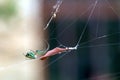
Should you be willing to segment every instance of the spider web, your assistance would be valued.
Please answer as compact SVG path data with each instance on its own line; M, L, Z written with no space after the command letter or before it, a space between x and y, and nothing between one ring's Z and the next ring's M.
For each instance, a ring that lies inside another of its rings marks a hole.
M103 27L100 27L100 23L99 19L102 14L101 15L100 11L101 13L100 8L102 5L100 5L100 1L98 0L96 0L91 2L93 3L86 9L88 10L86 10L82 13L81 14L79 17L79 18L84 15L84 14L90 10L90 13L86 22L86 25L85 23L83 30L82 28L82 32L76 42L75 40L76 45L72 45L74 46L78 46L77 45L79 46L78 49L89 48L96 47L94 48L102 47L115 46L119 46L120 44L118 41L109 43L102 43L95 45L93 45L93 44L89 46L85 46L85 44L91 43L95 41L95 42L98 41L103 40L101 39L106 39L106 38L108 39L112 37L120 34L119 30L116 32L111 33L109 34L105 34L99 35L100 31L100 29ZM91 36L95 35L93 36L95 37L91 37L93 38L89 40L84 42L81 42L82 38L83 38L89 23L90 23L90 21L93 16L96 9L98 9L98 15L97 13L98 17L97 22L96 24L95 22L96 26L95 28L97 29L93 32L96 33ZM116 79L120 77L119 76L120 72L115 72L117 73L103 73L97 76L88 78L88 79L92 79L96 78L101 79L105 79L106 76L107 78L107 76L112 79ZM60 37L64 35L66 31L67 31L71 28L71 24L72 25L78 20L75 20L69 23L67 23L68 25L63 29L62 30L59 34L58 37ZM46 68L49 67L56 62L65 57L65 55L71 54L69 53L71 52L67 52L63 54L59 56L59 57L52 61L48 64L47 64ZM108 8L111 8L112 11L115 15L116 16L119 18L119 16L115 9L114 9L108 0L104 0L104 1L102 0L101 2L107 5ZM59 41L59 45L63 45L65 44L60 42L62 41L60 41L56 38L52 38L49 40L54 40L56 39L58 43ZM54 35L55 29L56 28L52 29L52 32L50 36ZM65 23L60 23L63 24Z
M81 49L94 47L98 48L99 47L116 46L119 46L120 44L119 42L105 43L101 44L103 43L101 43L97 45L92 45L88 46L88 45L86 46L85 44L91 43L95 41L99 41L106 38L110 38L114 36L119 35L120 33L119 31L117 32L112 33L108 34L104 34L100 35L101 25L100 27L100 23L99 19L101 14L102 16L100 9L101 5L99 4L100 2L99 0L94 0L96 1L91 1L91 3L86 10L83 10L85 11L81 13L79 17L80 18L85 15L89 10L90 12L90 13L84 26L81 33L78 38L74 43L74 44L76 44L71 46L75 46L79 45L78 49ZM95 37L91 37L93 38L89 40L84 42L81 41L84 36L89 23L90 23L90 21L93 15L94 15L94 11L97 9L98 9L98 17L95 29L96 29L93 34L94 35L91 35ZM52 15L49 20L47 24L44 29L45 31L51 26L49 26L53 19L57 17L57 13L58 13L60 8L64 2L63 0L58 0L54 6L53 5L54 9L52 13ZM94 77L90 77L87 79L95 79L96 77L100 79L104 79L104 77L108 76L112 78L110 79L116 79L120 77L120 75L119 77L120 72L117 72L113 73L105 73ZM66 53L60 55L54 60L46 64L44 69L42 70L45 70L56 62L62 59L67 55L70 55L70 52L66 52ZM65 33L66 31L70 29L73 24L76 23L77 19L73 21L72 21L69 23L67 23L67 26L63 28L57 37L62 37ZM108 0L102 0L101 2L102 2L107 5L108 8L112 8L111 9L118 18L119 18L118 12L116 12L116 11L112 6ZM61 45L65 45L65 46L68 44L65 44L57 39L57 38L54 37L50 39L50 41L53 40L58 40L56 41L60 44L57 46ZM56 28L55 27L52 31L50 36L54 35L55 29L58 29ZM8 68L18 65L16 64L3 68L6 69L4 68ZM26 61L22 62L22 63L34 61L35 60L29 60L31 61ZM62 24L58 24L61 25L65 23L60 23ZM68 15L69 17L72 15ZM40 59L35 59L38 60ZM98 8L96 8L97 6ZM18 64L20 64L19 62ZM1 70L3 70L2 68ZM75 52L74 53L75 55Z

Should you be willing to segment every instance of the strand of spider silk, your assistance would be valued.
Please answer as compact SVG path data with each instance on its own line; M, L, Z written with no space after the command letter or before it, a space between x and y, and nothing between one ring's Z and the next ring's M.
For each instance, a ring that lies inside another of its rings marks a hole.
M92 39L82 43L79 45L77 46L81 46L90 42L104 38L105 38L118 34L120 34L120 32L115 32L117 33L112 33L108 35L99 36L99 37Z
M56 13L57 14L60 7L63 2L63 0L58 0L56 4L54 5L56 6L52 6L55 8L55 11L51 13L53 13L47 24L44 28L45 31L49 26L49 25L53 19L54 18L56 17Z
M70 26L67 26L60 32L58 36L61 37L59 36L63 36L62 35L67 29L71 27L71 25L73 25L77 20L78 19L75 20L68 25ZM87 8L88 9L81 13L81 15L79 17L79 18L85 14L87 12L89 12L87 11L91 9L90 8L94 5L91 5ZM52 36L56 28L54 28L54 31L53 29L50 36ZM56 38L51 38L50 40L56 39L57 40ZM62 23L58 25L64 24Z
M84 46L80 47L79 45L78 49L82 48L86 48L97 47L101 47L112 46L116 46L116 45L120 46L120 43L110 43L108 44L104 44L96 45L88 46Z
M99 26L99 22L100 14L100 6L98 6L98 15L97 22L96 33L96 37L98 37Z
M23 61L12 64L9 65L4 67L0 67L0 71L2 71L10 68L15 67L21 64L29 63L33 63L32 62L40 60L40 56L39 58L33 59L23 60Z
M115 76L117 77L113 77L112 80L118 80L116 79L120 78L120 76Z
M65 52L65 53L61 55L57 58L48 64L47 64L43 70L44 70L49 67L57 61L61 59L70 52Z
M91 11L90 15L89 16L85 26L80 36L76 45L76 47L80 45L79 44L84 34L88 24L93 13L95 9L98 2L98 0L96 0L92 10Z
M33 61L39 60L39 57L38 59L34 59L26 60L12 64L6 66L0 67L0 71L1 71L11 68L15 67L21 64L30 63Z
M44 55L50 48L50 44L45 40L44 40L47 46L45 50L44 51Z
M21 64L30 63L28 62L32 63L30 62L34 61L34 59L30 60L26 60L19 62L6 66L0 67L0 71L1 71L11 68L15 67ZM35 60L36 60L36 59L35 58Z
M102 75L96 76L96 77L92 77L89 79L93 79L97 77L98 79L98 77L102 78L101 77L103 78L107 76L111 78L111 76L115 76L119 74L120 74L120 72L115 72L117 73L110 73ZM115 80L115 79L120 77L119 75L118 77L116 77L113 79L111 80Z
M105 0L109 6L109 8L111 8L114 13L119 17L120 17L119 15L113 7L108 0Z
M96 78L100 78L101 79L108 76L109 77L114 76L120 74L120 72L115 72L117 73L110 73L99 75L94 77L86 78L92 80ZM120 77L120 76L119 75L119 77Z
M77 19L73 21L60 32L59 37L62 36L65 31L69 28L77 21L79 21ZM78 18L82 17L85 13L87 13L91 8L92 7L95 5L93 4L91 5L87 8L88 9L81 13L81 14ZM60 24L59 23L59 25L60 25Z

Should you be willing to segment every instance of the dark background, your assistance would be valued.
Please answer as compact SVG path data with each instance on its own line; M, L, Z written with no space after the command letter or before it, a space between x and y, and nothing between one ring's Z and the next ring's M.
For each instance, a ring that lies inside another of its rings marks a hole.
M49 76L48 80L119 80L120 78L120 63L119 65L120 57L119 45L120 41L119 34L120 30L119 13L119 9L118 5L120 1L114 0L98 0L98 2L91 16L90 15L92 10L95 3L95 0L64 0L63 3L60 8L56 18L52 20L47 30L48 32L48 40L50 44L50 49L52 49L61 45L62 44L69 47L74 46L76 45L82 33L84 28L86 27L85 31L79 44L79 48L77 50L58 55L52 56L54 57L49 58L48 63L50 63L49 67L48 68ZM56 2L55 0L44 0L44 21L46 25L48 23L47 22L52 14L53 6ZM92 41L89 41L93 39L96 39Z

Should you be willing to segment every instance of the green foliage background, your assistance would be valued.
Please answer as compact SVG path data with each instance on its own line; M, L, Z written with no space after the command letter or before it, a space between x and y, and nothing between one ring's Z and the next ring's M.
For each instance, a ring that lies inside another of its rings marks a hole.
M15 3L13 0L7 0L5 4L5 5L0 6L0 18L5 19L9 19L15 15L16 14L16 10Z

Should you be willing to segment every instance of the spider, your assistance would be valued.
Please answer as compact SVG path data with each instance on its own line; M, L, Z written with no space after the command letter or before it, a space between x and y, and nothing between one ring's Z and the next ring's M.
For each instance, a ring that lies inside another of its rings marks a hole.
M49 57L54 55L62 53L62 52L67 52L67 51L76 50L78 46L75 46L75 47L66 47L64 46L63 48L57 47L53 49L48 51L49 48L49 45L48 45L48 48L46 50L36 50L36 51L30 50L26 52L26 54L24 54L26 58L26 57L30 59L37 59L39 54L43 56L40 57L40 60L44 60L47 59ZM42 55L42 54L45 54L45 55ZM46 54L45 53L46 53Z

